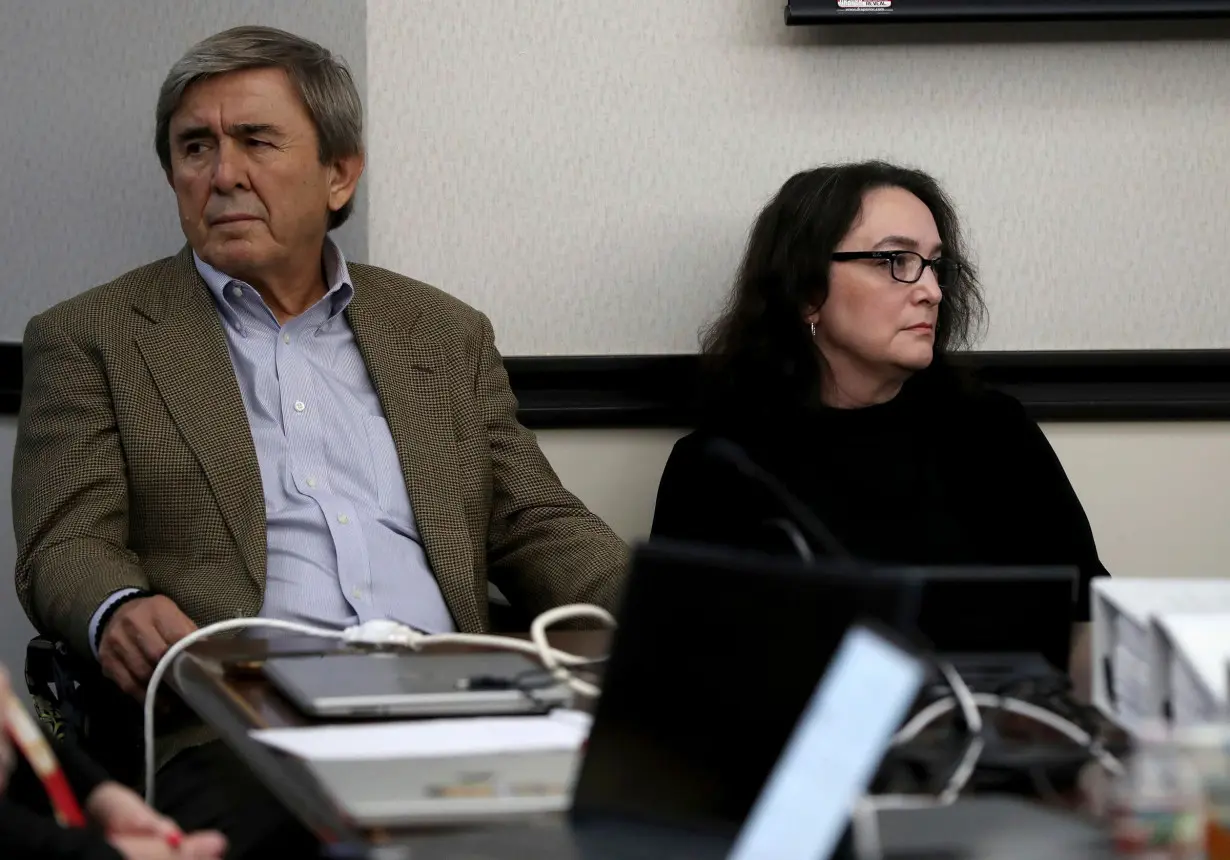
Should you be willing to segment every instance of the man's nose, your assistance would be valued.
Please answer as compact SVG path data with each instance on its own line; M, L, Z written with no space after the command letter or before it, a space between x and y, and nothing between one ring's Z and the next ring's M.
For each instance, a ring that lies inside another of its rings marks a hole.
M225 192L238 188L246 187L246 164L237 144L228 140L223 140L216 153L213 176L213 185L217 190Z

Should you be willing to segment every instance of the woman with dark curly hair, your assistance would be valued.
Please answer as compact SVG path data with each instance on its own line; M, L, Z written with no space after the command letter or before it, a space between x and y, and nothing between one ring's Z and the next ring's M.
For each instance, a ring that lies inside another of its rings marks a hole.
M703 339L705 369L701 418L697 431L676 443L658 491L652 535L777 552L799 552L799 533L782 527L789 513L762 487L708 452L715 437L736 443L811 508L847 551L870 562L922 565L1066 565L1080 568L1079 590L1070 612L1076 624L1089 620L1089 578L1104 574L1087 517L1047 439L1014 398L978 387L946 362L948 352L968 346L979 335L985 312L975 267L968 256L954 207L935 179L924 173L876 161L822 167L792 176L756 219L727 308ZM1082 687L1086 679L1084 626L1078 626L1072 654L1046 655L1062 666L1073 657L1072 673Z

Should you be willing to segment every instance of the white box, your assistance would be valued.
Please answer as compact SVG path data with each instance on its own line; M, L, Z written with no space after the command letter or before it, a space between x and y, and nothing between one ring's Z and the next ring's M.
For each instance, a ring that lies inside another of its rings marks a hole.
M255 739L302 759L321 785L351 821L365 826L440 825L562 811L568 808L582 747L590 731L590 715L571 711L555 711L551 715L445 719L256 730L250 733Z
M1157 660L1157 647L1152 621L1155 616L1166 613L1230 613L1230 579L1128 578L1099 577L1093 580L1091 586L1092 624L1093 703L1105 715L1125 726L1161 720L1164 716L1163 671Z
M1173 726L1185 727L1222 722L1229 716L1227 667L1230 663L1230 613L1163 613L1154 617L1155 658L1163 701L1168 701Z

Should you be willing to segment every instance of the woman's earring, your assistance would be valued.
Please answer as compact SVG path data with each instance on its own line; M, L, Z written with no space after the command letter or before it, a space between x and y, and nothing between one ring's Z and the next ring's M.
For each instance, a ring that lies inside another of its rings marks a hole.
M815 339L816 335L816 325L814 322L810 324L810 333L813 340Z

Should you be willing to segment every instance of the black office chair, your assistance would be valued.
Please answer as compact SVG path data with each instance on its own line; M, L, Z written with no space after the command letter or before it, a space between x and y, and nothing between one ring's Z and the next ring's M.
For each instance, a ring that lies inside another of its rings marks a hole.
M25 680L39 720L55 738L78 746L106 770L113 779L134 788L141 782L144 745L142 736L143 714L140 705L104 676L92 659L88 661L75 657L64 642L38 636L28 643L24 668Z

